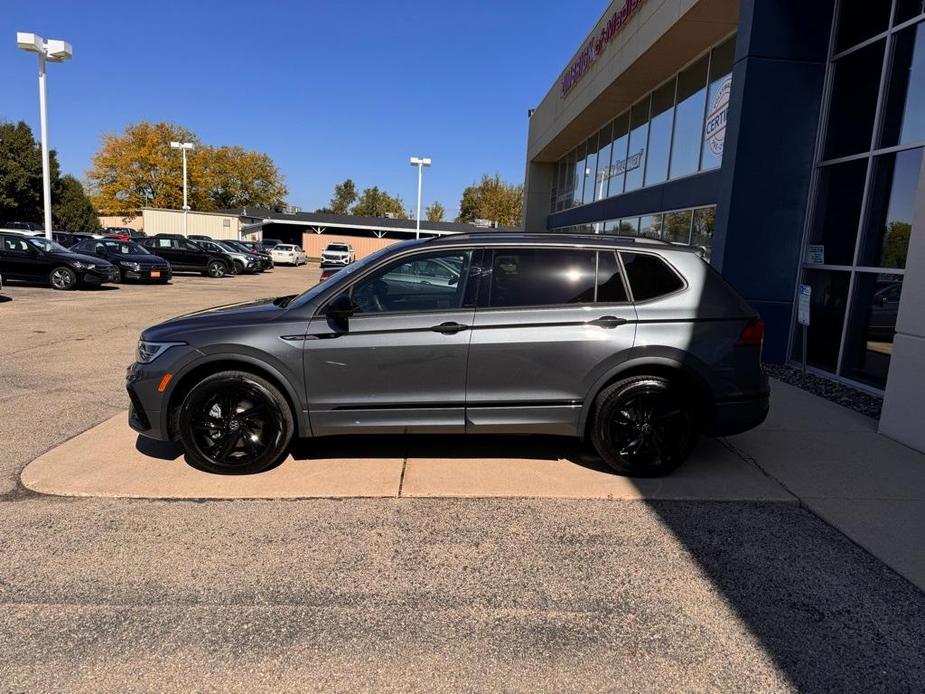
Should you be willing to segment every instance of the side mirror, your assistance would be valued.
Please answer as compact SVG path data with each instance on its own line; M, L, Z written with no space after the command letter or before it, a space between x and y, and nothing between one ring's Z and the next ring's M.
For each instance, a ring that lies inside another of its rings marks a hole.
M355 305L347 293L342 293L335 298L327 307L327 317L336 327L344 332L349 331L349 319L355 311Z

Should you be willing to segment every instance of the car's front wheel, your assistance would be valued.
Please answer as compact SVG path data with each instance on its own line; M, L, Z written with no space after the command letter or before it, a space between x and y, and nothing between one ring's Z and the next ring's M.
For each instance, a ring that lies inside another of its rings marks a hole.
M263 378L247 372L225 371L207 377L192 387L181 404L176 423L178 436L185 450L187 461L193 466L208 472L223 474L249 474L261 472L274 466L285 458L295 429L293 415L286 399L275 386Z
M212 260L207 266L206 273L209 277L216 278L224 277L226 273L226 267L224 263L217 260Z
M667 474L675 469L688 457L696 439L693 410L689 401L678 387L667 379L655 376L636 376L625 379L605 388L598 396L595 402L590 437L597 452L610 467L620 474L641 477L655 477Z
M64 266L53 268L49 275L49 282L52 287L57 290L71 290L76 288L78 280L76 273L71 268Z

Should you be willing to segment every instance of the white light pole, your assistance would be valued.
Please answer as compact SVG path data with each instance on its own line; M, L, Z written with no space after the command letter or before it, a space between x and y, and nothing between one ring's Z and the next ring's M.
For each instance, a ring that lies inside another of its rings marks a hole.
M190 209L187 199L187 151L194 149L194 143L188 142L178 142L174 141L170 143L171 148L182 150L183 174L183 201L184 221L184 235L188 237L188 213Z
M421 205L422 201L422 181L423 167L429 167L431 164L431 158L426 158L410 157L410 164L418 167L418 182L417 205L416 230L416 238L420 238Z
M42 154L44 222L45 236L50 242L53 238L52 229L49 152L47 124L46 83L46 62L62 62L72 57L72 49L69 43L61 40L50 40L46 42L42 37L32 33L17 32L17 44L20 49L39 54L39 94L40 116L40 134Z

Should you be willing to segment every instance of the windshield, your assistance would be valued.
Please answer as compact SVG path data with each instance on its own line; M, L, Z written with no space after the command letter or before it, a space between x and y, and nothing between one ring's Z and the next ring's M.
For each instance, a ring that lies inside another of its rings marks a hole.
M384 257L402 249L415 246L426 242L417 240L409 240L385 247L353 263L348 265L324 282L315 285L293 299L288 305L295 307L304 305L310 302L323 292L340 286L351 278L353 274L375 263Z
M102 241L108 251L114 254L128 255L139 254L150 254L147 250L135 242L130 242L107 240Z
M240 253L240 251L232 246L224 242L220 241L214 241L213 243L222 249L228 252L235 253Z
M341 244L329 244L326 250L331 251L341 251L345 252L349 250L347 245Z
M33 245L41 250L48 252L58 252L71 253L68 249L54 241L50 241L42 237L28 237L26 240Z

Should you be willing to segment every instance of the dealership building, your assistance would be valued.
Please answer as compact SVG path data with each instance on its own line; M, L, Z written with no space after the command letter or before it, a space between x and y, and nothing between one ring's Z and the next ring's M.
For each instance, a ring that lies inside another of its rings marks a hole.
M526 229L649 236L696 246L761 314L766 324L765 358L771 363L802 362L803 342L798 307L809 287L808 365L812 371L885 395L880 432L925 451L922 407L925 403L925 178L922 174L925 139L925 3L920 0L616 0L610 4L530 116L525 194Z

